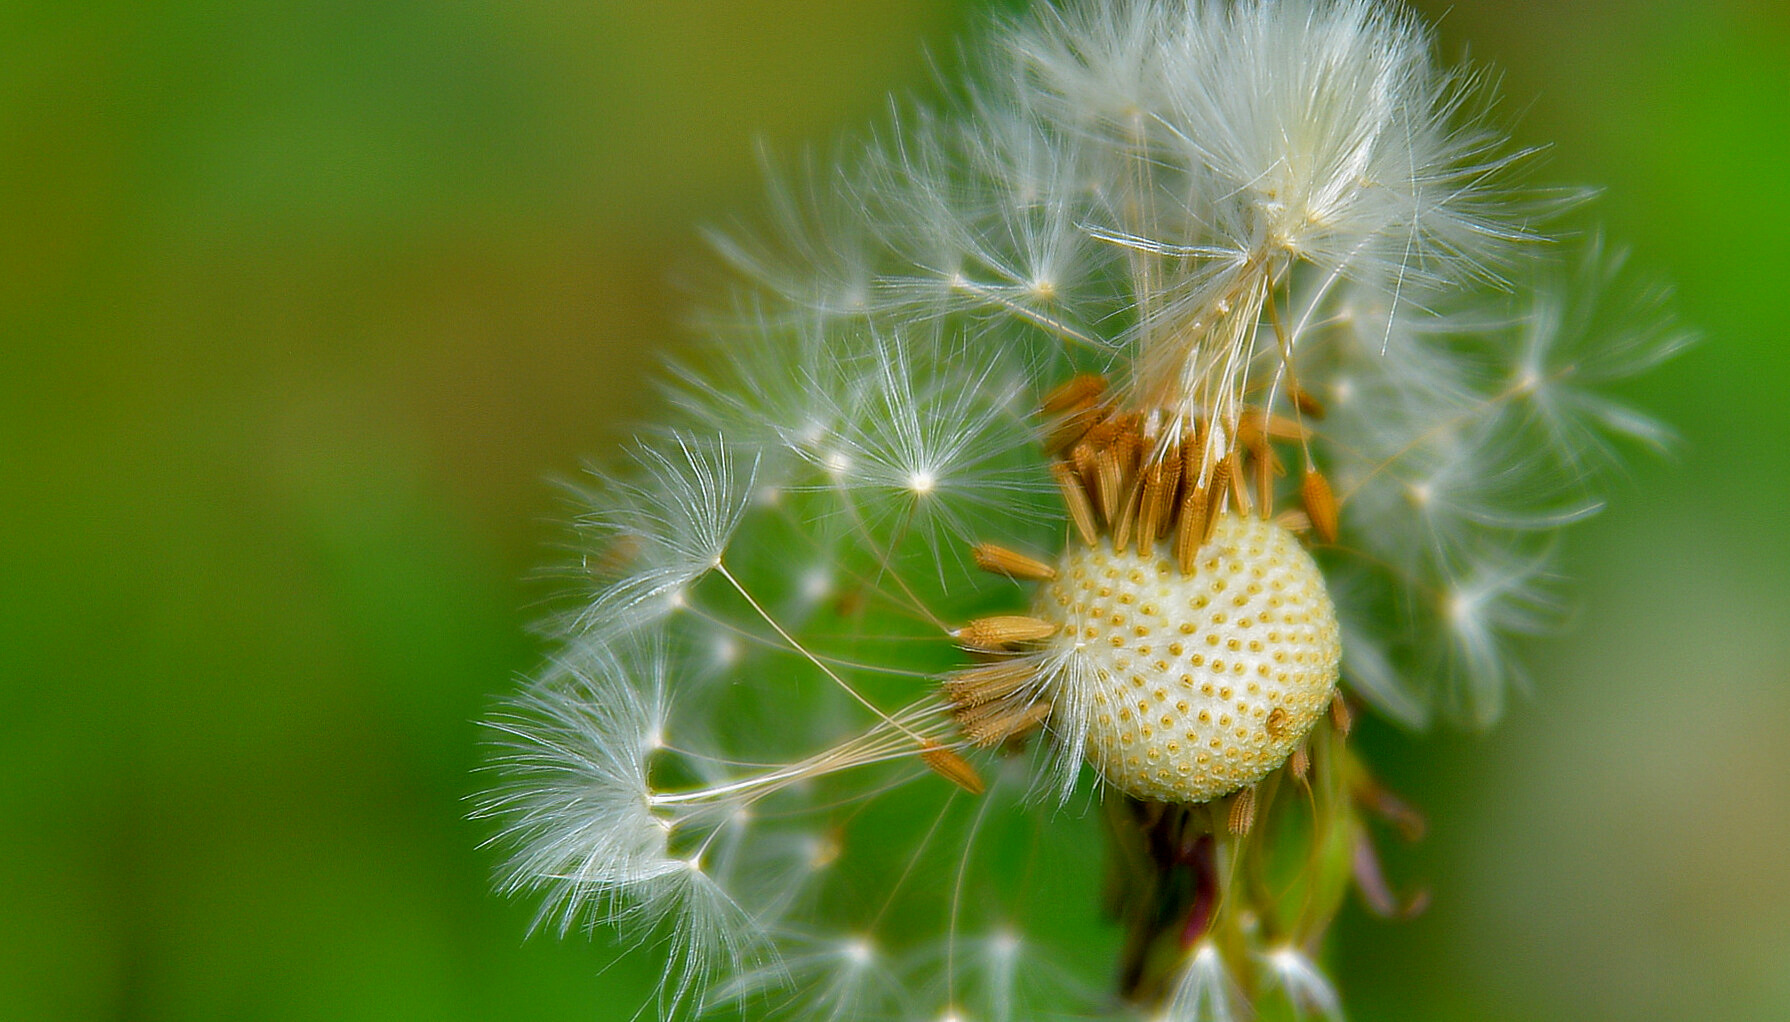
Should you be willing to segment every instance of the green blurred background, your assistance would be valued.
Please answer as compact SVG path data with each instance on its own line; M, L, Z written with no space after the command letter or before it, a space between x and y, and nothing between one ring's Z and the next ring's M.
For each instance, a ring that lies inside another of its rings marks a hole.
M650 957L615 965L602 941L523 939L530 909L489 895L485 827L464 820L479 758L477 719L540 654L524 632L558 509L545 477L567 474L652 410L643 381L659 351L678 342L676 276L700 264L692 227L756 203L755 139L787 154L876 116L889 89L921 88L978 12L946 0L182 2L5 5L0 16L0 1019L626 1019L653 983ZM1644 266L1679 284L1682 312L1708 341L1630 392L1682 429L1683 447L1668 461L1638 459L1605 513L1569 544L1583 609L1570 636L1539 645L1535 689L1490 736L1365 734L1387 777L1431 813L1431 839L1393 856L1397 876L1431 886L1435 908L1410 924L1345 918L1338 967L1357 1020L1785 1019L1790 1016L1790 462L1790 258L1790 7L1773 0L1639 2L1431 2L1446 48L1497 65L1522 142L1552 141L1545 177L1608 186L1593 212Z

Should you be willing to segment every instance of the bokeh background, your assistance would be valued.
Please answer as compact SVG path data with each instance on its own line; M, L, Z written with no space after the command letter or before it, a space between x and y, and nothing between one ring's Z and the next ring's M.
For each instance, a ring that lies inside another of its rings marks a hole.
M877 115L888 90L922 89L980 12L946 0L695 0L27 3L0 6L0 1019L626 1019L651 989L651 956L614 964L603 941L523 939L530 908L491 896L484 826L464 820L480 759L478 718L541 653L524 631L558 508L547 477L569 475L653 410L647 379L658 353L679 342L680 276L701 262L693 227L757 203L755 144L789 155ZM1637 458L1606 513L1572 537L1569 562L1583 609L1569 635L1537 645L1535 688L1490 735L1364 733L1388 778L1431 814L1431 838L1394 856L1396 875L1431 888L1435 907L1413 923L1344 918L1337 967L1359 1020L1790 1019L1790 433L1790 8L1776 0L1426 2L1446 48L1498 66L1522 142L1552 142L1543 177L1607 186L1591 214L1646 267L1679 286L1681 311L1707 341L1629 391L1683 434L1669 459Z

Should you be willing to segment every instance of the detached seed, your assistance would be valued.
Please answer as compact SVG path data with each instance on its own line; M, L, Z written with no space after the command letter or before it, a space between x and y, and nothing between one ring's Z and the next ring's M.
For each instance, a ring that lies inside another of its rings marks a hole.
M1056 569L1049 564L1001 546L990 543L979 543L972 550L973 559L978 568L993 573L1005 575L1011 578L1038 581L1046 581L1056 578Z
M962 644L975 648L990 650L999 650L1011 644L1035 641L1047 638L1057 631L1057 624L1035 618L1017 615L1002 615L976 619L955 632L954 637Z

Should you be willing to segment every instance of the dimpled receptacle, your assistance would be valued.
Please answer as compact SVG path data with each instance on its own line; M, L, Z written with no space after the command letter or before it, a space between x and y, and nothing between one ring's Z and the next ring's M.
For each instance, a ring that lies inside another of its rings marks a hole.
M1075 544L1062 559L1057 578L1043 592L1040 614L1062 625L1055 642L1069 644L1086 669L1065 674L1095 687L1078 701L1087 708L1086 756L1110 785L1138 798L1184 804L1206 802L1254 783L1279 766L1330 705L1339 673L1340 641L1335 611L1316 563L1291 534L1270 522L1228 514L1219 519L1188 576L1170 558Z

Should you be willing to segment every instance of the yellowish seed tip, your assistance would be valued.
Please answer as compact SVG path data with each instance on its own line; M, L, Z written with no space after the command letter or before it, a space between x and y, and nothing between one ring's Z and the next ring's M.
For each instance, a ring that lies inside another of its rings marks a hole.
M921 745L920 758L929 768L947 779L972 795L981 795L985 790L985 784L973 766L959 754L928 740Z
M1301 499L1314 531L1323 543L1332 544L1337 541L1339 524L1338 507L1332 490L1325 476L1314 468L1307 468L1301 484Z
M1329 709L1333 725L1340 735L1347 738L1352 728L1353 714L1342 694L1338 692L1333 695Z

